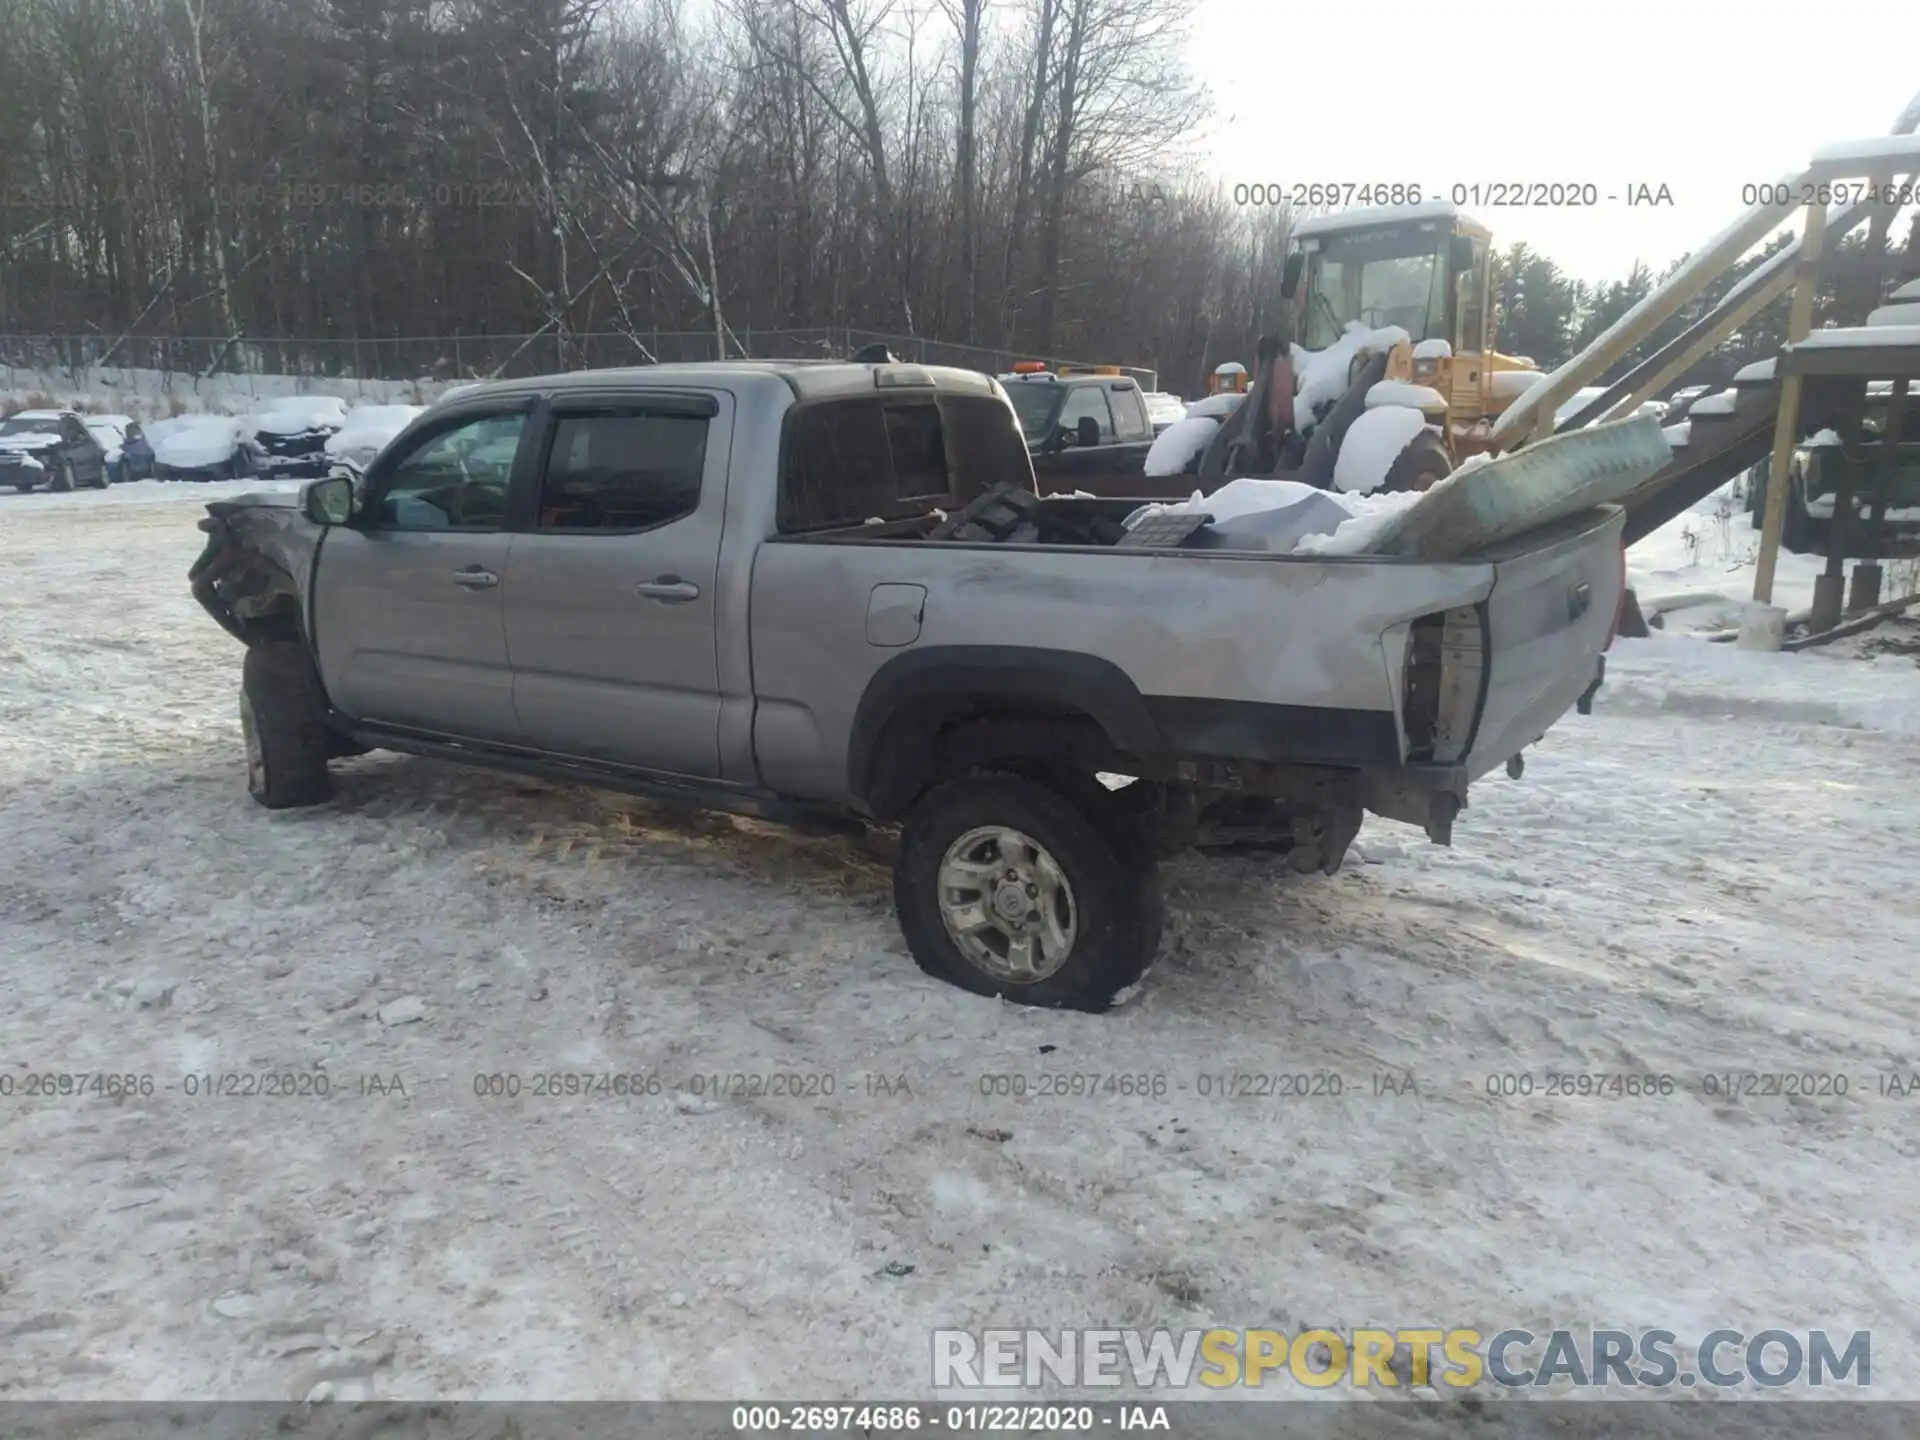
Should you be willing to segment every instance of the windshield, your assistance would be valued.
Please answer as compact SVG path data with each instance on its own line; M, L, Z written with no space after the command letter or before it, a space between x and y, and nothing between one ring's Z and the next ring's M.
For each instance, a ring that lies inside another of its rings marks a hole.
M1041 437L1046 431L1050 416L1058 399L1060 387L1053 382L1013 381L1004 385L1019 419L1023 434L1029 442Z
M0 423L0 437L19 435L43 435L56 438L59 433L58 421L51 419L30 419L17 417Z
M1321 249L1308 255L1307 308L1302 343L1310 350L1323 350L1339 339L1350 322L1357 321L1372 330L1398 325L1416 342L1428 338L1450 339L1446 332L1449 233L1401 228L1328 235Z

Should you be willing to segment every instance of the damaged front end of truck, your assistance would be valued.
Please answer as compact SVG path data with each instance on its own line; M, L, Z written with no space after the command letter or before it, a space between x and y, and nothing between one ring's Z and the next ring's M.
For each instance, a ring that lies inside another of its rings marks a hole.
M306 596L322 531L302 513L296 497L260 494L213 501L197 527L208 537L204 549L188 573L193 597L222 628L244 644L253 645L269 639L302 637L306 632Z

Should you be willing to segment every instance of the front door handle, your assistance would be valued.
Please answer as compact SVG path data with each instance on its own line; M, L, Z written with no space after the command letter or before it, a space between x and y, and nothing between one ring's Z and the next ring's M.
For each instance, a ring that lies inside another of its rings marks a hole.
M500 582L497 574L477 566L471 566L453 573L453 581L464 588L475 589L493 588Z
M684 603L697 599L701 593L698 586L675 575L662 575L652 582L643 582L636 585L636 592L640 597L670 603Z

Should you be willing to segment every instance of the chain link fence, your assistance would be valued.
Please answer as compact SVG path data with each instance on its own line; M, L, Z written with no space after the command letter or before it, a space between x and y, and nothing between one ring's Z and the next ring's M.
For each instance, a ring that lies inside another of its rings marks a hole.
M595 368L714 360L721 352L712 331L548 332L534 334L448 335L420 337L234 339L190 336L0 335L0 389L18 391L40 387L80 390L99 382L104 372L150 372L147 387L161 393L196 392L213 380L226 395L285 393L285 377L309 381L334 393L390 395L396 386L417 385L424 393L450 383ZM726 358L838 360L874 343L883 344L901 361L1004 373L1017 361L1039 359L1054 367L1084 362L851 328L823 327L799 329L742 329L729 332ZM1147 389L1156 388L1157 377L1151 369L1126 368ZM276 381L263 389L250 384L255 379Z

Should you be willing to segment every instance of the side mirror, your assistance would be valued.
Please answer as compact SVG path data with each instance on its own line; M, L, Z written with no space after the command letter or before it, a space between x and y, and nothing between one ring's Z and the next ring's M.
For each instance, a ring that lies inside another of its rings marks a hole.
M1295 251L1287 256L1283 264L1280 292L1283 299L1292 299L1296 292L1303 272L1305 256L1303 252Z
M1090 416L1083 416L1078 421L1075 436L1075 443L1081 448L1093 448L1099 446L1101 437L1099 424L1096 419Z
M302 511L308 520L323 527L345 525L350 519L353 511L354 483L349 476L330 476L324 479L311 482L302 490Z
M1470 271L1474 263L1474 245L1470 236L1456 235L1451 239L1450 256L1452 269L1457 273Z

